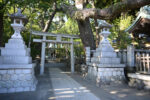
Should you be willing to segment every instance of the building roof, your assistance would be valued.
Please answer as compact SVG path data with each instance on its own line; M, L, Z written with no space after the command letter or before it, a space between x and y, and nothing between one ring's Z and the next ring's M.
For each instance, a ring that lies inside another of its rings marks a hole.
M136 19L125 31L126 32L133 33L135 35L140 34L142 34L140 33L145 34L150 36L150 6L145 6L141 8Z

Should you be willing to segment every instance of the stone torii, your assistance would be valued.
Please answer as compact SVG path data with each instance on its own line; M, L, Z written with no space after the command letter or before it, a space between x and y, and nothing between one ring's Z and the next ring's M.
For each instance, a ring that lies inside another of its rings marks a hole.
M73 42L74 39L78 39L80 37L76 35L61 34L57 34L45 32L32 31L33 36L34 35L38 35L44 37L41 39L33 39L33 42L37 42L42 43L41 59L41 62L40 75L43 75L44 73L45 56L45 50L46 42L49 43L57 43L66 44L70 44L71 51L70 55L71 53L71 59L70 57L71 65L71 73L74 73L74 44L76 44L79 42ZM56 40L47 40L46 37L56 37ZM69 41L63 41L62 38L67 38L71 40Z

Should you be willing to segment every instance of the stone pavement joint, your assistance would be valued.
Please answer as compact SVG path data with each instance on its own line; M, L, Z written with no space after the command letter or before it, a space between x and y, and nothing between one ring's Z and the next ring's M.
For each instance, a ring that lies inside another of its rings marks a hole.
M81 85L69 76L59 69L57 68L49 68L50 75L53 88L54 94L56 96L48 98L51 100L55 99L56 100L101 100L92 93L85 87Z

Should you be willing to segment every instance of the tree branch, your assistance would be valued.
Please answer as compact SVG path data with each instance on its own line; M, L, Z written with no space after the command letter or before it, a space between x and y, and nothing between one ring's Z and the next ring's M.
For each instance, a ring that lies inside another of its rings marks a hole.
M102 9L98 9L94 8L79 10L75 9L75 7L70 6L66 5L62 5L61 8L62 11L68 14L72 17L79 20L85 20L86 18L90 18L105 19L111 19L115 17L121 13L122 12L124 12L130 10L136 9L142 7L142 6L150 4L150 0L125 0L121 2L120 2L110 6L110 7Z
M46 22L45 26L43 30L43 32L48 32L50 26L55 15L57 10L57 5L56 0L53 4L53 9L52 7L53 11L51 15L50 15L48 20Z
M47 32L51 24L54 17L56 13L56 12L55 10L49 18L49 21L48 19L43 30L43 32Z

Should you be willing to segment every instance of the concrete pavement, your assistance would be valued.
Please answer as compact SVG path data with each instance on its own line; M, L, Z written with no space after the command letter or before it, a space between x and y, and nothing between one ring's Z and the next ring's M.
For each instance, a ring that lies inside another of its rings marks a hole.
M81 85L69 76L64 72L57 68L49 68L50 75L53 89L54 95L55 96L48 98L51 100L55 99L56 100L101 100L97 97L92 93L85 87Z

